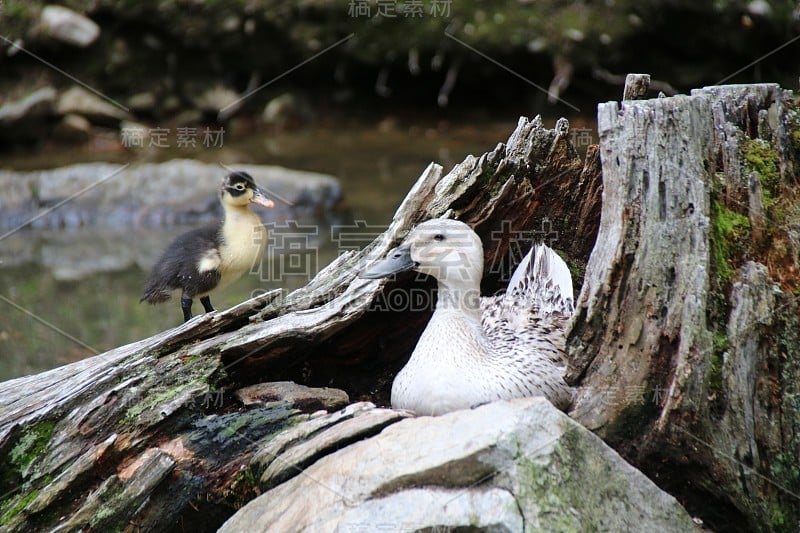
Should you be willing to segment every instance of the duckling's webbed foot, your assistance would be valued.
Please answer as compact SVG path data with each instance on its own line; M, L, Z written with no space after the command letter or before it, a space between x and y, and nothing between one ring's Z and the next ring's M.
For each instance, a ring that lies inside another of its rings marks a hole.
M210 297L209 296L205 296L200 298L200 301L204 308L206 312L210 312L215 311L210 301Z
M189 321L192 317L191 309L193 302L192 298L184 295L181 298L181 308L183 312L184 318L184 322Z

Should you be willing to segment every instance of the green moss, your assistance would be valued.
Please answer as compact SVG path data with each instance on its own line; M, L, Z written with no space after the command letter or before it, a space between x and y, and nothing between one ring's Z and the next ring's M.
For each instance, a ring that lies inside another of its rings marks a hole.
M276 431L281 431L298 422L291 420L291 416L299 412L292 408L286 403L277 403L274 405L268 406L243 413L234 413L227 415L223 420L223 427L219 432L219 436L225 439L232 439L239 438L247 434L248 430L257 430L261 428L268 428L277 424ZM296 417L303 421L305 417Z
M225 428L220 432L220 436L225 438L229 438L233 437L238 434L244 428L248 426L251 421L248 416L241 416L233 421L233 423Z
M800 464L797 457L787 451L777 455L771 466L770 471L774 479L780 480L790 487L800 487Z
M729 340L726 334L722 332L718 332L714 334L713 343L713 350L711 356L711 363L709 373L709 389L713 392L719 392L722 388L722 369L724 361L724 356L729 348Z
M545 529L555 531L577 531L581 529L581 522L574 514L564 511L575 506L574 499L577 495L570 487L574 487L573 472L576 465L589 465L591 461L582 447L580 437L576 432L567 430L559 439L548 463L534 460L524 454L516 459L520 469L520 501L536 502L541 517L547 517L547 522L542 524ZM525 450L526 446L517 446L518 449Z
M252 468L244 468L234 479L225 491L226 496L230 497L230 503L237 509L242 507L260 494L259 481L259 477Z
M715 199L711 200L711 243L713 258L713 263L717 276L718 286L724 286L733 278L734 269L734 259L745 251L748 245L750 229L750 223L748 218L731 210Z
M114 511L112 510L111 506L107 506L99 509L92 518L92 524L98 524L107 519L110 518L114 515Z
M788 119L789 139L794 151L797 163L800 163L800 108L798 107L798 103L790 103L788 113L787 112Z
M562 512L569 504L569 497L560 489L568 484L563 480L557 480L553 478L553 470L546 465L541 465L531 460L520 458L519 464L524 476L524 490L520 499L538 502L541 509L541 514L552 518L553 522L547 524L548 528L557 531L577 531L580 525L572 515Z
M146 399L139 403L129 408L126 412L124 420L129 421L134 421L145 412L161 405L171 400L190 387L194 385L197 381L193 381L171 388L155 388Z
M559 252L557 252L561 258L565 260L571 275L573 282L573 287L575 290L575 294L578 294L583 283L586 269L586 263L577 259L573 259L566 255Z
M19 472L23 477L26 470L31 463L44 452L47 443L51 438L55 425L52 421L47 421L38 424L26 431L20 438L17 443L11 451L9 456L12 464Z
M745 171L748 175L752 172L757 173L762 186L764 207L768 209L774 204L780 193L780 186L781 182L779 169L780 155L768 142L761 139L746 139L740 146L744 163Z
M19 498L15 504L0 518L0 525L5 525L25 508L31 502L35 499L39 492L38 490L35 490Z
M784 516L783 511L780 507L774 506L770 514L770 524L775 531L781 531L786 524L786 520Z
M141 400L127 409L117 424L126 425L136 424L139 418L145 414L164 405L193 387L200 393L208 389L210 377L218 368L219 362L212 357L198 357L190 361L182 361L176 358L172 359L164 358L157 374L149 378L141 387L149 392ZM175 383L175 386L167 387L161 383ZM152 382L159 382L158 386Z
M800 464L797 457L792 452L784 452L776 456L772 463L770 470L771 477L789 490L797 490L796 487L800 486ZM797 514L790 509L779 502L773 500L768 508L768 513L770 524L775 532L795 532Z

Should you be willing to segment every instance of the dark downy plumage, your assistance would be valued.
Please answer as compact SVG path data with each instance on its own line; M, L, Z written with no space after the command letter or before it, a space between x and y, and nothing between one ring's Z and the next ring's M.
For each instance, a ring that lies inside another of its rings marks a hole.
M191 318L191 307L194 299L198 296L206 312L213 311L209 294L233 282L260 260L266 244L266 232L258 216L250 211L249 206L253 202L268 207L273 205L258 188L250 175L244 172L234 172L224 178L219 193L225 214L223 219L216 225L199 228L182 234L168 246L149 274L141 301L156 304L168 301L177 290L181 292L181 305L185 322Z

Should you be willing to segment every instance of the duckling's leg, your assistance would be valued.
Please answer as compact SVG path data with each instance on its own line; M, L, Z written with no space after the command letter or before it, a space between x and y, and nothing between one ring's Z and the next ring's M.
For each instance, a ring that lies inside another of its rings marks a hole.
M193 303L192 298L184 294L181 298L181 307L183 312L184 318L184 322L186 322L192 318L191 308Z
M200 302L201 302L206 312L210 312L215 311L210 301L210 297L208 296L204 296L200 298Z

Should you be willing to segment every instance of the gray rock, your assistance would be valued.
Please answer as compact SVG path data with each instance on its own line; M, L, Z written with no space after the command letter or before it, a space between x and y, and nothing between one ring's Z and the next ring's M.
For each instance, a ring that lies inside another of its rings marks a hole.
M752 15L765 17L769 17L773 12L772 6L765 0L753 0L746 6L746 10Z
M295 476L248 503L223 525L220 532L283 530L304 531L328 531L425 530L437 528L478 528L496 531L696 531L693 522L678 502L629 464L599 438L539 397L489 404L473 410L458 411L439 417L424 417L396 421L374 437L347 445L303 468L283 468ZM308 445L300 443L280 453L266 471L275 470L299 448ZM291 429L296 432L304 425L316 422L311 420ZM297 467L309 463L285 461ZM318 432L312 440L322 438Z
M276 382L261 383L239 389L234 394L245 406L276 402L286 403L304 412L313 412L321 409L332 410L341 408L349 403L349 398L346 392L339 389L324 387L317 388L304 386L288 381Z
M22 120L27 120L40 119L52 115L56 94L55 88L50 87L44 87L34 91L23 98L19 100L8 102L0 106L0 125L6 126L10 126L15 124Z
M130 114L119 104L115 104L96 95L81 87L72 87L60 95L56 107L56 112L61 115L74 114L83 116L93 123L104 125L117 125L123 120L132 120Z
M31 239L23 234L18 233L9 235L2 239L2 253L0 253L0 269L15 267L29 263L33 263L37 258L37 253Z
M0 213L0 228L13 228L22 220L37 217L32 226L40 228L102 225L107 227L154 226L214 221L220 213L217 197L219 182L228 171L220 166L191 160L175 160L164 163L129 166L104 163L78 164L50 170L27 172L0 170L0 197L4 206ZM262 165L231 165L237 169L249 172L275 203L275 208L258 210L266 222L312 216L331 209L341 200L341 187L333 176Z
M154 93L150 92L144 92L135 94L128 98L127 105L132 111L139 113L154 113L156 106L156 97Z
M169 120L169 127L187 127L199 125L203 122L203 113L196 109L189 109L182 111Z
M7 102L0 107L0 141L13 144L28 142L37 140L47 136L51 128L50 119L53 113L56 91L50 87L43 87L18 100Z
M0 269L27 264L37 264L49 270L53 278L60 281L79 281L98 273L124 271L135 266L142 270L147 270L153 266L167 243L185 231L185 227L133 230L124 227L116 228L110 225L95 225L81 228L77 231L67 231L57 228L40 230L35 232L17 231L4 238L0 258ZM22 225L27 219L23 218L18 222ZM75 217L80 219L81 213L75 213ZM13 230L12 226L0 233Z
M66 7L55 5L48 5L42 10L39 25L42 32L54 39L67 44L84 48L93 43L100 36L100 27L92 20Z
M0 229L3 234L8 230L16 228L31 218L32 214L38 211L38 201L31 181L23 179L4 179L5 172L0 170ZM5 238L3 264L17 264L14 260L20 256L17 252L11 253L14 248L7 248L10 244L11 240ZM16 246L28 248L31 240L23 241ZM33 255L32 249L24 256Z
M313 113L310 105L307 100L290 93L285 93L270 100L266 105L262 114L262 122L281 128L291 127L307 123L313 121Z
M242 101L241 95L232 89L220 85L216 85L202 91L198 95L191 98L193 105L200 111L216 116L220 116L221 120L225 120L231 116L241 107Z
M169 95L163 100L162 105L163 111L167 113L172 113L176 112L180 110L182 106L180 99L174 95Z

